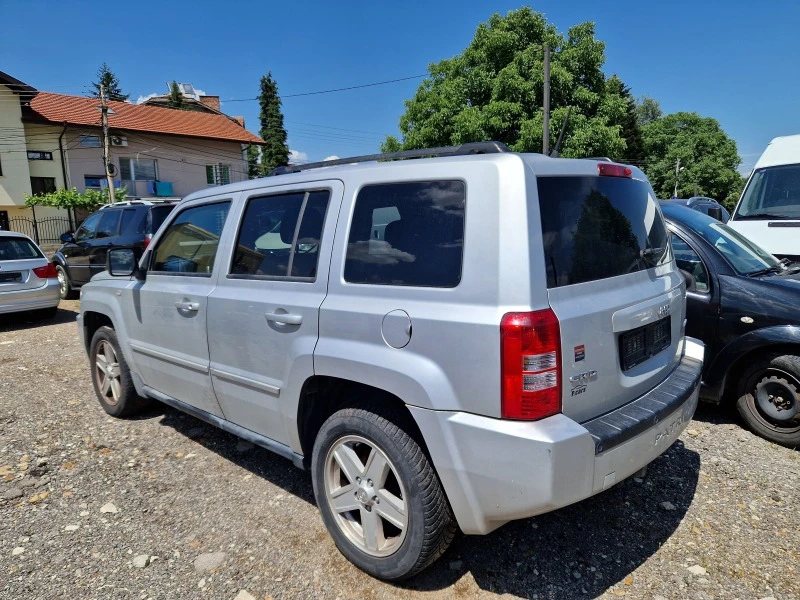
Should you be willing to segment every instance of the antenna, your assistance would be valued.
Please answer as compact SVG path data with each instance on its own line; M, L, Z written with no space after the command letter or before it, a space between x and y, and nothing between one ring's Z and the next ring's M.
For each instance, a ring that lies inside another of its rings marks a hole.
M559 157L559 152L563 137L566 130L571 112L571 106L568 106L568 108L559 136L553 149L549 156L555 158Z

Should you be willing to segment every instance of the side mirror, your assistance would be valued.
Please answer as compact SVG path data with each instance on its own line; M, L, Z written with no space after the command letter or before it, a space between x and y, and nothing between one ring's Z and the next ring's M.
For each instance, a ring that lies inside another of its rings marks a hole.
M680 271L685 281L686 285L686 291L696 291L696 281L693 275L685 270L681 269Z
M130 248L115 248L108 251L107 258L107 270L111 276L127 277L134 276L138 279L144 279L144 271L138 268L135 250Z
M70 232L65 232L59 237L60 241L64 244L70 243L74 243L75 239L72 233Z

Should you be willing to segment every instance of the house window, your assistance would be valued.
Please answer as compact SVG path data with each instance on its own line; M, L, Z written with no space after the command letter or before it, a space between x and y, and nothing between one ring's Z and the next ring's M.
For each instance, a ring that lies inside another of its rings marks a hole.
M56 190L55 178L47 177L30 177L32 193L34 195L45 194L55 192Z
M27 151L27 156L28 160L53 160L52 152L42 151Z
M211 185L222 185L229 184L231 181L230 175L231 171L231 165L227 164L223 164L212 164L206 165L206 171L207 183Z
M120 179L128 181L143 181L158 180L157 161L153 159L142 159L122 158L120 161Z
M101 182L106 180L106 175L84 175L84 187L88 189L101 189L102 185Z
M101 148L101 140L99 135L83 134L79 136L79 147L88 148Z

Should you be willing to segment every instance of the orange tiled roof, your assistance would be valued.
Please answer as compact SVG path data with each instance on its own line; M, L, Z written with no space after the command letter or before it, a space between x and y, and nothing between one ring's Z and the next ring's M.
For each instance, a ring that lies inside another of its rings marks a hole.
M110 101L108 104L115 114L109 116L109 127L118 130L136 131L234 141L243 143L264 144L263 140L250 132L226 116L222 115L132 104L126 102ZM58 124L66 123L71 125L100 126L101 122L98 99L43 92L39 92L30 102L31 109L40 118Z

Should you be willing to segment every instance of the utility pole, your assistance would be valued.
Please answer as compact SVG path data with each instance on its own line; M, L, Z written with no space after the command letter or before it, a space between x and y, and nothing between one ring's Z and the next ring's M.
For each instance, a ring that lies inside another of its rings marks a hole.
M548 45L544 45L544 62L543 73L544 83L543 102L544 106L543 125L543 155L549 155L550 117L550 49Z
M673 198L677 198L678 197L677 193L678 189L679 174L681 169L680 166L680 157L678 157L676 162L675 175L675 184L674 189Z
M106 100L105 86L101 84L100 89L101 111L101 116L103 136L103 160L109 191L109 203L115 203L115 198L114 177L110 161L109 146L108 106Z

